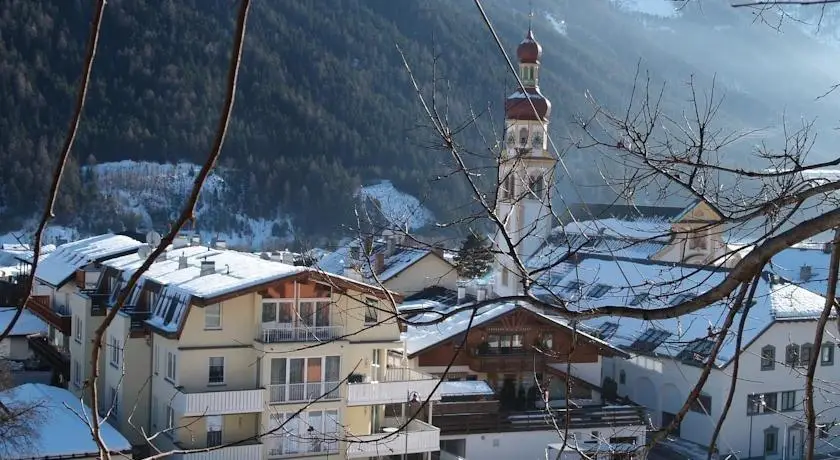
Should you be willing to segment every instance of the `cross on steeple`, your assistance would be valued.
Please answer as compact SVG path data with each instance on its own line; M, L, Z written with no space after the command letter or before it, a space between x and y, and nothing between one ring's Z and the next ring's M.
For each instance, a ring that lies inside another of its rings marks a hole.
M533 8L533 0L529 0L529 30L529 34L532 30L532 22L534 13Z

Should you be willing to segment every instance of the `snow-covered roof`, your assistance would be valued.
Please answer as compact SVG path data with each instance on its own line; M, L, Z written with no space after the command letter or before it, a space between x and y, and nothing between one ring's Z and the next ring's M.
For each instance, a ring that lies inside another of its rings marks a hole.
M597 236L602 235L622 239L642 240L651 239L662 241L668 241L671 237L671 222L663 219L651 218L641 218L633 220L626 220L614 218L603 218L605 219L585 220L568 223L561 229L555 230L555 232L564 232L568 234L581 234L589 236Z
M472 396L493 395L496 393L495 392L486 381L478 380L473 381L442 381L438 389L439 394L443 397Z
M0 402L7 406L26 408L37 407L33 412L32 441L20 446L13 443L7 445L4 458L15 459L82 457L98 457L99 450L92 438L89 426L80 416L93 421L93 412L68 390L43 384L28 383L0 392ZM101 424L101 436L106 446L114 453L130 451L132 447L128 440L106 421Z
M547 267L562 264L570 251L580 254L598 254L606 256L628 258L649 258L667 246L665 242L653 240L618 239L614 237L602 236L585 236L581 234L569 233L563 238L551 238L532 256L526 262L526 266L530 268Z
M727 273L725 269L700 270L695 267L656 263L646 260L606 260L590 258L583 260L563 277L550 278L546 276L538 280L534 293L541 296L556 296L565 300L570 307L587 308L609 305L623 305L654 308L675 304L700 294L721 282ZM696 355L708 357L711 342L722 324L729 309L730 302L719 302L699 311L673 319L648 321L630 318L601 318L585 321L581 327L588 328L593 334L636 352L653 353L689 360ZM759 283L745 326L743 344L747 344L775 320L813 318L823 310L824 298L791 283L769 283L765 276ZM718 356L717 365L724 365L735 356L735 331L731 330Z
M470 323L470 318L473 314L473 309L467 308L452 314L441 321L435 322L441 318L441 313L446 313L455 309L469 306L465 304L460 306L449 306L444 310L437 310L420 314L411 319L413 324L408 325L404 338L406 353L411 356L436 345L451 339L466 331ZM501 302L482 306L476 312L472 321L472 327L476 327L501 317L520 308L525 309L561 327L570 328L569 324L565 319L555 316L546 315L526 305L514 302ZM611 344L584 331L577 331L583 336L607 348L614 348Z
M830 253L824 252L822 244L802 244L783 250L774 256L767 268L785 280L803 287L821 295L826 292L829 266L830 262Z
M383 271L376 276L383 283L396 276L415 263L433 252L430 248L418 248L395 244L389 254L386 242L380 240L374 242L368 262L362 261L358 267L365 279L373 281L370 268L375 266L376 254L382 253L384 257ZM351 254L351 245L359 245L358 240L351 240L350 242L341 246L334 251L326 255L317 263L317 267L326 272L340 275L344 273L346 267L352 263Z
M99 262L137 249L142 243L127 236L110 234L104 234L61 245L49 254L39 260L35 275L37 279L47 284L58 287L72 277L76 270L92 262ZM31 257L27 261L31 262Z
M40 333L45 333L48 329L46 323L39 318L28 311L24 310L10 332L10 336L22 336ZM4 330L13 319L18 308L10 307L0 307L0 331Z

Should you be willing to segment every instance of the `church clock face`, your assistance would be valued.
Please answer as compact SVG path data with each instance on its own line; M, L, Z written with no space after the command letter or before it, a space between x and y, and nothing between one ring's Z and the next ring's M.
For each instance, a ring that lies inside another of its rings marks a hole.
M542 136L539 134L534 134L532 138L532 144L536 147L538 147L542 145Z
M508 145L513 145L515 141L515 137L514 137L513 133L510 133L507 138L507 141Z

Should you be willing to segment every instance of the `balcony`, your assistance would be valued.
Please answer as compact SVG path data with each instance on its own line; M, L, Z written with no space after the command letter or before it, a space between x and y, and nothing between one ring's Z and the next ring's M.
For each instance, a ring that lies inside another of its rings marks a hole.
M53 368L53 369L64 377L65 381L70 381L70 357L69 350L60 350L53 345L47 338L41 335L33 335L27 337L30 349L40 358Z
M245 460L262 459L264 447L262 443L244 443L207 452L199 452L181 455L179 458L182 460Z
M257 336L256 340L263 343L305 342L325 342L337 339L344 335L344 326L336 325L328 326L312 326L292 327L262 326Z
M308 402L317 399L322 395L326 395L320 401L336 400L341 399L341 386L340 382L313 382L311 383L279 384L268 385L269 401L272 404L279 404Z
M107 312L108 304L110 298L110 294L94 293L90 293L88 296L90 300L90 312L91 316L105 316Z
M283 458L296 459L302 456L310 456L325 455L329 457L333 455L337 455L339 446L336 435L326 435L324 439L310 438L306 435L299 436L290 436L284 439L282 436L274 437L268 437L267 443L268 459Z
M352 383L348 384L347 406L357 406L379 404L390 404L407 402L413 392L417 392L421 400L425 400L434 390L439 379L411 368L389 368L382 379L376 382ZM440 401L440 395L436 393L431 399Z
M249 413L261 413L264 409L264 390L260 389L246 390L222 391L189 393L179 392L174 398L172 406L175 413L181 416L204 416Z
M383 419L382 433L358 436L347 434L348 444L346 454L346 458L361 458L408 454L439 451L440 447L440 429L418 420L413 420L402 431L393 432L405 423L399 418L392 417Z
M65 306L57 306L55 310L52 308L49 296L31 296L26 306L33 313L49 324L53 326L63 334L69 336L71 332L71 319L69 309Z

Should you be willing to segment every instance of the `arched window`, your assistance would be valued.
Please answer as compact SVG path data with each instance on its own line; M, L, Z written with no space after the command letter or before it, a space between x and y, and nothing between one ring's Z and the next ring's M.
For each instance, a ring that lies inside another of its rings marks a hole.
M539 200L543 198L545 191L545 181L544 176L541 175L537 176L531 176L529 183L529 188L534 197Z
M791 344L786 347L785 354L785 365L792 367L799 365L799 359L800 349L798 344Z
M773 370L775 366L775 347L771 345L767 345L761 349L761 370L764 371L769 370Z
M520 146L523 147L527 146L528 140L528 130L526 127L522 127L519 132L519 134Z

